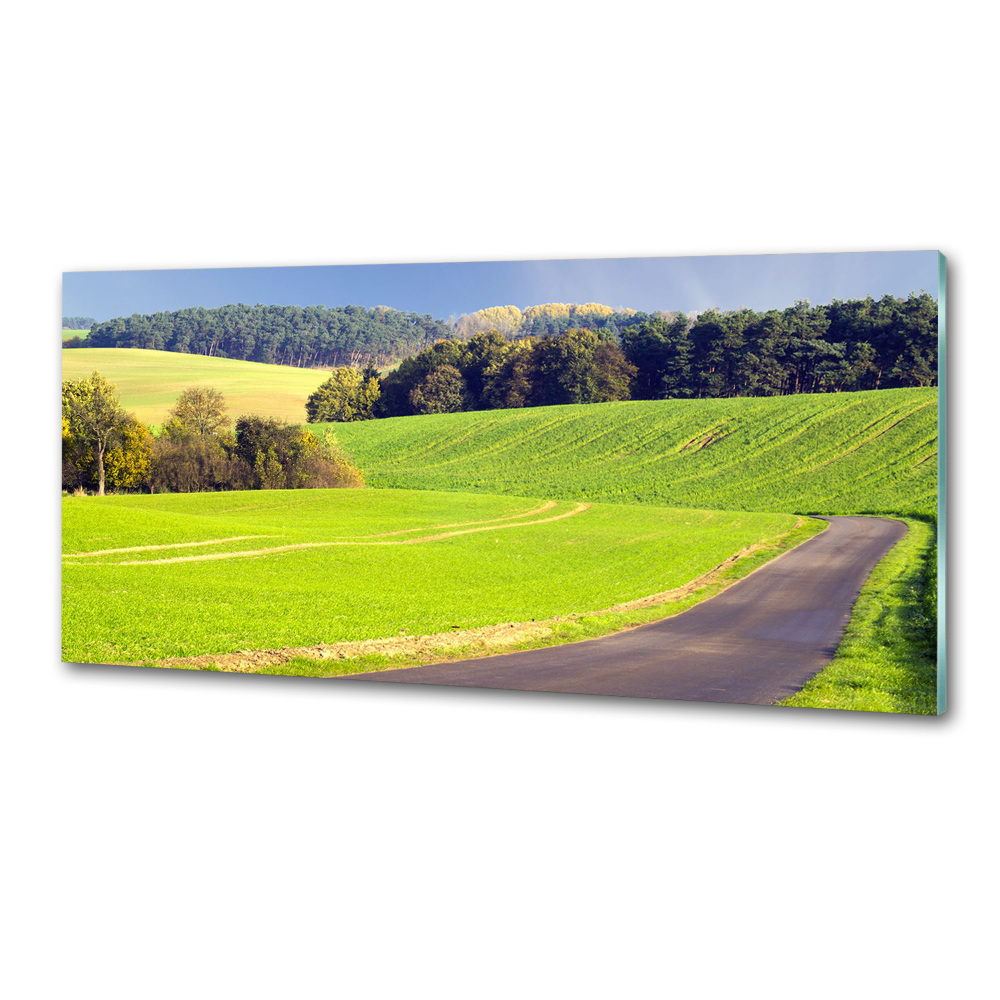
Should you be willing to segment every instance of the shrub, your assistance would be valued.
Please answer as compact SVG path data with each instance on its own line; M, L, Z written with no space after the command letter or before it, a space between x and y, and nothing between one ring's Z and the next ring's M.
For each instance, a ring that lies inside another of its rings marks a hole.
M191 492L214 491L239 488L236 465L222 440L215 436L185 435L177 433L175 428L173 435L163 434L155 441L153 467L150 477L150 487L155 492Z
M306 429L270 418L246 416L237 420L234 459L240 465L237 475L243 478L249 489L340 487L358 487L363 485L363 476L339 450L331 435L320 439Z

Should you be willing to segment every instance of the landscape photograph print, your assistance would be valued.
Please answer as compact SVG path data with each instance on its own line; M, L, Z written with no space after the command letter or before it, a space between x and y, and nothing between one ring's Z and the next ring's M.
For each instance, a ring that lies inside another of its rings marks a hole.
M66 663L303 677L340 683L395 683L930 715L946 709L938 532L943 524L943 407L945 261L937 251L880 252L79 272L62 275L62 647Z

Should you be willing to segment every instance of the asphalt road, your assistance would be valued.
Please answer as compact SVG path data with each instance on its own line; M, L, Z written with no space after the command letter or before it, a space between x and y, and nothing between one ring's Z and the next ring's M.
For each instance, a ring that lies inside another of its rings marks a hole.
M833 658L859 592L875 565L908 530L900 521L862 517L829 517L829 528L772 561L722 593L675 617L598 639L523 652L339 678L344 681L421 684L580 693L698 701L771 704L794 693Z

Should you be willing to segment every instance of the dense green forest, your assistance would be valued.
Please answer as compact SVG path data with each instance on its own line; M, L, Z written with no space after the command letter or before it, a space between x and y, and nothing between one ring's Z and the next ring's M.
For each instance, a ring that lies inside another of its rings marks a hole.
M95 322L94 317L71 316L62 318L62 328L66 330L86 330L92 327Z
M418 414L634 399L719 398L930 386L937 382L937 303L930 295L916 293L903 300L891 296L811 306L803 301L781 311L705 311L693 319L681 314L630 314L619 330L573 328L547 336L514 338L506 309L488 310L496 326L465 341L441 340L380 377L375 369L336 372L311 396L306 410L310 421L337 421Z
M925 292L902 299L889 295L877 299L835 301L823 307L800 301L785 309L757 312L747 309L724 312L712 310L699 314L693 323L657 317L624 330L621 339L624 352L639 371L634 389L635 398L764 396L819 392L936 385L937 377L938 308L936 300Z
M238 304L209 309L201 308L117 318L94 325L87 340L87 347L145 348L305 367L335 366L371 362L381 366L418 351L440 339L455 335L446 324L430 316L398 311L390 308L267 306Z
M476 334L467 342L443 341L404 361L381 378L379 395L371 410L375 417L573 403L603 402L630 398L637 371L610 335L585 329L571 329L557 335L535 339L510 340L495 331ZM307 404L310 420L337 419L318 412L312 412ZM329 382L313 395L320 396Z

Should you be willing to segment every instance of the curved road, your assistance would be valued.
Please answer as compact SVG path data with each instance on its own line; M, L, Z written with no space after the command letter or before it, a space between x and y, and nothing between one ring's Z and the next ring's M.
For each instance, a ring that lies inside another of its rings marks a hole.
M338 678L342 680L582 693L699 701L771 704L797 691L833 658L860 590L876 563L906 534L906 526L900 521L863 517L828 517L829 528L770 562L725 591L679 615L607 637L529 651Z

